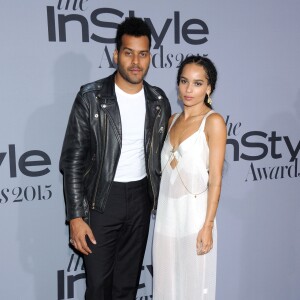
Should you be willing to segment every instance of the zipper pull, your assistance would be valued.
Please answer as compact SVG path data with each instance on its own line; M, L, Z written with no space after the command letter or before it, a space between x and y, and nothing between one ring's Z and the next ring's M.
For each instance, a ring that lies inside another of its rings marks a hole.
M156 216L157 210L153 208L152 209L151 213L153 220Z
M158 132L159 134L160 132L160 134L164 132L164 127L163 126L161 127L160 128Z

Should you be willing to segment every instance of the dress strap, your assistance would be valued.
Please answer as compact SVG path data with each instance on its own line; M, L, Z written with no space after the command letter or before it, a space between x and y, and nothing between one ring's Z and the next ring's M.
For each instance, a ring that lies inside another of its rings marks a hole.
M215 113L214 110L211 110L204 116L199 129L199 132L203 132L204 130L207 117L213 113Z
M173 119L171 124L168 130L168 134L169 133L172 127L180 115L180 113L176 113L176 114Z

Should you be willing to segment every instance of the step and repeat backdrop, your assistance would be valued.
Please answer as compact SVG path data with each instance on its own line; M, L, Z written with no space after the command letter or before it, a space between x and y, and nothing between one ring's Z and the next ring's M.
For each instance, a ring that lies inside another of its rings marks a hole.
M112 55L115 48L114 39L117 24L130 16L143 17L152 29L152 59L147 81L164 89L171 102L173 113L182 110L176 92L176 76L178 65L189 54L206 55L214 61L219 72L219 79L213 99L214 108L224 116L228 130L228 141L222 193L217 217L218 237L217 300L300 300L299 282L300 278L300 187L299 139L300 115L300 29L300 2L296 0L212 1L197 0L187 1L157 1L43 0L11 1L1 1L0 12L0 64L1 68L0 125L0 224L1 228L0 265L0 300L47 300L84 299L85 275L82 257L69 248L69 232L66 223L62 179L58 166L61 147L68 118L73 101L80 86L111 74L114 70ZM156 220L152 219L150 233L141 276L137 299L152 299L152 268L151 255L152 231Z

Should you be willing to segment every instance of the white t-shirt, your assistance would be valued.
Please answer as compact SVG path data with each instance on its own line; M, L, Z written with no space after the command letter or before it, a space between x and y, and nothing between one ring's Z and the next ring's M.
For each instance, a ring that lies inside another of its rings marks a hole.
M135 94L127 94L115 84L115 89L119 108L121 117L122 129L122 144L121 155L118 164L114 180L120 182L127 182L140 180L146 176L144 148L144 130L146 109L145 100L144 89Z

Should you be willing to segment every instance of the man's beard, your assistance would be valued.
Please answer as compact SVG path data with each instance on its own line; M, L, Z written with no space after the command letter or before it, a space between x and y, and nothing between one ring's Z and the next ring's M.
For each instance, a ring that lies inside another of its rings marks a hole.
M133 66L128 69L134 68L138 68L140 73L143 73L141 77L138 77L138 78L133 75L134 76L130 76L130 71L125 70L124 68L119 65L118 66L118 71L122 78L128 82L132 84L139 84L142 82L146 75L149 69L149 65L145 72L142 71L144 70L137 66Z

